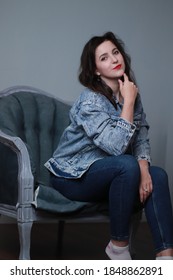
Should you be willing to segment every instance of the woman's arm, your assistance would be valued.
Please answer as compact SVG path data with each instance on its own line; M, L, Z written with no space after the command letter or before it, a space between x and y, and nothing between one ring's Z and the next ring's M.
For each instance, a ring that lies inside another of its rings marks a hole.
M140 200L143 204L144 203L148 196L149 196L153 189L152 180L149 172L149 168L148 161L144 160L138 160L139 164L141 173L140 188L139 187Z
M136 99L138 93L138 89L134 83L129 81L129 80L126 74L124 74L124 81L123 83L120 79L119 81L119 85L120 93L122 97L124 102L121 114L121 117L126 120L132 123L133 123L134 117L134 107Z
M113 116L109 110L109 108L105 110L105 104L107 107L108 100L104 101L106 97L102 96L99 101L99 99L94 103L86 103L81 106L76 119L79 127L82 126L90 140L92 140L95 145L110 155L120 155L125 153L134 134L136 127L135 125L122 118L115 113ZM108 106L112 106L110 103Z
M103 95L99 101L99 98L93 102L86 101L81 104L80 109L77 113L78 117L77 121L79 125L82 125L87 134L93 141L95 145L99 147L109 154L114 155L119 155L125 153L134 134L136 127L133 123L134 115L134 106L138 90L136 86L131 82L129 80L126 74L124 74L124 83L121 81L119 81L120 91L120 95L124 102L121 114L116 113L116 112L111 115L111 111L108 107L107 103L105 103Z

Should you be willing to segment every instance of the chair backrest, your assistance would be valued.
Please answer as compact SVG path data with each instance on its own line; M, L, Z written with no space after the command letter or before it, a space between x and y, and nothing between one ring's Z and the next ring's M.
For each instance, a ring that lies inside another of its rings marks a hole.
M69 119L68 116L70 107L71 106L42 91L28 87L15 87L10 89L7 93L0 92L0 130L11 136L20 137L26 145L30 156L32 172L37 183L45 184L45 185L49 184L49 173L44 166L44 163L50 158L58 143L61 135L64 129L69 123Z

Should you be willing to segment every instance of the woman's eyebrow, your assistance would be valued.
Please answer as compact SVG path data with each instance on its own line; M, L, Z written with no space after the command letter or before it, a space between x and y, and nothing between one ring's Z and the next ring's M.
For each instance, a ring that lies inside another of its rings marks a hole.
M115 46L112 50L112 52L119 49L117 47L116 48Z
M108 53L104 53L100 55L99 58L101 58L103 56L108 55ZM112 52L119 49L117 47L116 48L115 46L112 50Z
M104 53L100 55L99 58L101 58L103 56L107 55L109 53Z

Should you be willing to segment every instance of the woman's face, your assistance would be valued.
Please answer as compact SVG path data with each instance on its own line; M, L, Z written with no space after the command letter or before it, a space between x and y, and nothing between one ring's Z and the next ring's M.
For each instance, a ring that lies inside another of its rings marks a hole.
M123 57L115 45L110 41L105 41L97 47L95 53L96 72L95 73L100 76L102 80L104 80L109 86L109 83L120 78L124 73L125 71L125 65Z

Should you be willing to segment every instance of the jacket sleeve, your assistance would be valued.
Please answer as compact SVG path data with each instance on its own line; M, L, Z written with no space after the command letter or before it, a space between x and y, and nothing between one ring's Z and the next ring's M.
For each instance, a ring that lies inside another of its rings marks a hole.
M108 110L105 109L104 104L103 105L98 102L98 104L93 104L92 102L88 102L81 105L78 114L78 119L77 117L78 125L82 126L85 131L87 135L94 143L97 146L106 152L111 155L120 155L125 153L134 134L136 127L135 125L119 117L115 114L110 114Z
M134 122L136 125L136 129L133 141L132 142L132 146L133 154L136 158L138 160L147 160L150 164L151 162L151 158L150 153L151 155L151 150L150 145L148 132L149 130L149 126L147 121L146 120L146 115L143 110L142 104L140 98L138 100L138 112L137 116L134 116Z

